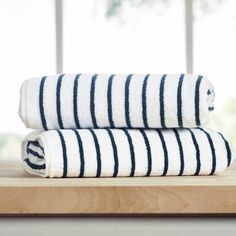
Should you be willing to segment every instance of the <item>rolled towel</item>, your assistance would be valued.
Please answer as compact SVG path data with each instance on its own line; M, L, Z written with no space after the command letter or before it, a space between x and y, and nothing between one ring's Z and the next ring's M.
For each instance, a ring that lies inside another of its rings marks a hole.
M187 74L175 75L138 75L134 74L126 75L96 75L79 74L77 75L60 75L29 79L23 83L21 90L21 100L19 110L19 114L22 120L28 128L43 130L71 128L163 128L186 127L190 128L208 124L209 111L213 110L214 91L210 82L205 77Z
M34 132L27 136L22 145L22 155L23 165L27 172L45 177L100 177L133 176L151 176L174 175L211 175L222 171L231 164L232 158L229 145L222 135L209 129L196 128L194 129L152 129L148 130L142 129L73 129L55 130L43 132Z

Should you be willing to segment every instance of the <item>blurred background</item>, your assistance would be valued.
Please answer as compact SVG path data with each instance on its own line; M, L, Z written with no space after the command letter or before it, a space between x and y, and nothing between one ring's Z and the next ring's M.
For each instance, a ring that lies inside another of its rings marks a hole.
M210 126L224 133L230 141L232 147L236 151L236 77L235 73L236 65L236 0L230 0L93 0L0 0L0 105L1 109L0 124L0 158L20 158L20 143L24 135L31 131L25 128L17 114L18 109L20 85L27 78L62 73L191 73L200 74L206 76L214 83L216 92L215 109Z

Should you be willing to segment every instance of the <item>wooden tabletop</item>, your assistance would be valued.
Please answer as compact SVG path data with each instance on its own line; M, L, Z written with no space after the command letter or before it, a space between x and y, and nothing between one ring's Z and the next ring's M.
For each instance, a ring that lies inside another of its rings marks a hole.
M22 215L29 214L38 215L61 215L110 214L114 215L135 214L165 215L172 214L184 215L189 214L214 214L218 215L227 214L236 214L236 163L220 175L214 176L163 177L143 177L121 178L78 178L52 179L33 176L24 172L19 162L13 161L0 160L0 215Z

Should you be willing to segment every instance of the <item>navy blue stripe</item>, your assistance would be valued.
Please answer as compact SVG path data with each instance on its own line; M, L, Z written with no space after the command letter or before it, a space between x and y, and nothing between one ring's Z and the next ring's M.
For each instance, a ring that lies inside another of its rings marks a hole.
M213 175L215 171L216 167L216 157L215 150L213 142L209 133L203 129L199 127L198 129L202 131L207 137L210 147L212 155L212 168L210 174L211 175Z
M156 129L157 132L159 136L160 140L161 141L164 155L164 165L163 174L161 175L165 176L167 174L168 170L169 162L168 157L168 153L164 137L162 133L159 129Z
M144 139L145 144L146 146L147 154L147 158L148 166L146 176L150 176L152 169L152 161L151 150L149 141L147 136L144 130L142 129L140 129L140 131Z
M31 169L37 170L41 170L46 168L46 165L44 164L40 164L42 165L35 164L31 162L30 161L27 157L25 160L24 158L24 160Z
M96 177L100 177L101 173L101 156L99 144L97 137L95 133L92 129L89 129L93 137L96 151L97 157L97 170Z
M40 159L44 159L44 157L37 152L29 148L28 147L26 151L28 155L29 154L30 154Z
M164 74L161 79L160 86L159 96L160 96L159 98L160 102L159 100L160 104L160 114L161 126L162 128L166 128L165 121L165 116L164 101L164 89L165 79L167 75L165 74Z
M125 113L126 123L128 128L132 128L130 121L129 105L129 87L132 75L131 73L129 76L128 74L125 84Z
M232 160L232 155L229 144L221 133L218 134L222 137L222 138L225 144L226 149L227 153L227 166L229 166Z
M132 139L128 131L126 130L128 129L123 129L124 132L127 137L128 143L129 143L130 151L131 164L131 168L130 177L133 177L135 174L135 165L136 167L135 161L135 157L134 148L133 144Z
M78 115L78 105L77 101L78 97L77 99L78 95L78 82L80 75L81 74L77 74L74 80L73 95L73 108L74 118L75 124L77 128L80 128L80 125Z
M39 96L39 106L40 114L42 125L44 130L48 130L47 125L47 124L44 111L44 88L46 77L46 76L42 78L40 83Z
M175 134L179 149L180 159L180 170L179 175L180 177L183 173L184 169L184 156L182 143L177 129L173 129L173 130Z
M200 155L200 151L199 146L197 142L196 138L193 132L189 129L188 129L191 135L193 143L195 147L196 153L196 170L194 174L194 175L198 175L200 172L201 166Z
M196 82L195 91L195 117L196 125L199 126L201 125L200 118L200 110L199 106L200 102L200 85L203 77L201 76L199 76Z
M68 165L67 161L68 163L67 156L67 152L66 147L65 140L61 131L57 130L56 131L58 132L60 140L62 147L63 163L63 176L61 177L66 177L67 175L67 167Z
M95 114L95 103L94 99L95 95L95 83L97 78L97 74L96 74L94 75L93 75L91 83L90 98L90 109L91 115L93 126L94 128L98 128L98 127Z
M179 127L181 127L182 129L183 125L182 110L182 86L184 77L184 73L183 75L182 73L179 79L177 94L177 109L178 123Z
M107 129L107 133L108 132L110 138L113 151L114 161L114 168L113 177L116 177L118 173L119 162L118 157L117 148L114 137L111 130L109 129Z
M108 117L111 129L112 128L114 128L114 125L112 113L112 85L113 79L115 75L114 74L110 76L108 80L107 98L108 106Z
M82 140L78 131L74 129L73 130L77 139L77 141L79 149L80 165L80 172L79 177L83 177L84 175L85 164L84 155L83 145Z
M43 154L44 152L44 148L40 145L38 141L34 140L36 141L28 141L27 148L28 149L30 145L34 146L38 148L42 151Z
M61 87L62 79L64 75L63 73L62 75L60 75L57 82L56 93L56 101L57 113L58 123L60 128L62 129L64 128L63 125L62 117L61 112L61 100L60 96L61 92Z
M150 75L148 74L147 74L144 79L143 83L142 92L142 112L144 127L146 128L150 127L148 126L147 115L147 105L146 98L147 82Z

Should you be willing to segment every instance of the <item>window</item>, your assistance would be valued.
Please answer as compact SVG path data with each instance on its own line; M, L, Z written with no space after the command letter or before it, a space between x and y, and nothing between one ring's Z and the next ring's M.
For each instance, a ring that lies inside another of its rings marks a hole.
M131 73L147 73L168 73L178 73L185 70L185 50L184 17L184 3L182 0L168 1L137 1L132 0L128 1L106 0L99 1L89 0L70 0L64 2L64 22L63 20L64 37L64 70L70 72L78 72L78 70L83 72L110 73Z
M20 142L22 136L29 132L24 127L17 115L19 100L19 89L22 82L27 78L64 72L69 73L157 73L180 73L185 72L205 75L214 83L216 92L216 108L211 126L224 132L236 149L236 135L232 133L236 128L235 116L236 112L236 99L234 93L234 60L236 53L236 2L232 0L177 0L173 1L165 0L99 0L40 0L9 0L0 2L0 27L1 31L0 46L1 77L0 81L1 107L0 138L0 156L13 157L19 156Z

